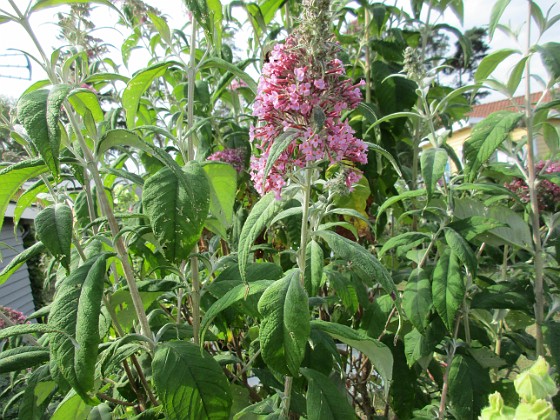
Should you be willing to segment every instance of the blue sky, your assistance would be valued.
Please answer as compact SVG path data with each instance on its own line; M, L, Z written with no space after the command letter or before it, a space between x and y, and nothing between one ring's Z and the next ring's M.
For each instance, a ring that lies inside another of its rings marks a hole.
M32 25L35 29L45 50L50 51L61 43L55 38L58 30L56 23L56 14L58 9L49 9L35 14L32 19ZM2 42L0 46L0 53L6 53L8 48L14 48L35 53L35 49L25 33L16 24L9 23L0 25L0 38ZM464 28L484 25L488 23L493 2L486 0L465 0L465 13ZM171 27L180 28L186 20L184 4L182 0L157 1L151 0L146 2L152 4L167 15ZM501 21L516 30L525 33L526 9L526 0L512 0ZM117 45L122 37L114 27L115 15L107 12L103 7L103 13L95 14L95 20L99 27L95 35ZM29 86L30 82L0 77L0 95L17 97ZM506 48L524 48L498 30L491 44L492 49ZM552 41L560 39L560 22L543 37L542 42ZM518 60L513 58L499 67L496 74L502 77L506 77L511 68ZM439 21L460 27L459 23L452 13L446 13ZM542 76L547 75L539 59L534 59L532 65L533 71ZM33 68L32 81L41 80L45 77L38 65L32 62ZM551 0L536 0L544 13L557 2ZM11 57L3 57L1 64L17 64L24 63L23 58ZM133 56L131 71L135 66L141 66L143 62L142 56ZM408 0L393 0L393 3L406 9L410 6ZM0 9L12 11L7 0L0 0ZM0 74L13 74L13 70L0 67ZM22 7L27 4L27 0L15 0ZM560 13L560 6L555 6L553 12ZM114 49L114 56L119 57L118 50ZM492 95L489 99L498 98L496 95ZM538 86L534 86L534 90L539 90Z

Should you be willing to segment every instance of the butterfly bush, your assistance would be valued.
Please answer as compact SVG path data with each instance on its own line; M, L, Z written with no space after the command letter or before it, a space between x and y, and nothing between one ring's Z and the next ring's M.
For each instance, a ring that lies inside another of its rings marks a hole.
M225 149L221 151L218 151L210 155L207 160L213 161L217 161L227 163L231 165L235 168L238 173L240 173L244 170L245 166L245 150L240 148L235 149Z
M538 206L540 211L546 211L555 212L560 202L560 186L546 179L540 179L537 188L537 192ZM506 188L518 195L522 202L527 203L530 201L528 185L521 178L516 178L512 181L505 184ZM560 173L560 161L539 161L535 166L536 173L549 174Z
M336 56L339 46L332 42L324 43L319 53L302 42L303 32L297 32L287 38L286 42L275 46L263 68L252 114L258 118L259 124L250 128L250 139L257 154L251 157L250 174L256 189L261 195L272 190L278 199L289 174L299 168L306 168L317 162L324 161L334 164L346 161L362 164L367 163L367 145L354 136L354 131L347 122L340 117L343 112L357 107L361 100L360 88L365 81L354 84L345 75L343 64ZM272 145L284 132L294 136L292 141L273 165L265 180L264 170ZM346 168L346 183L349 189L362 177L362 171Z
M1 312L9 319L15 324L24 324L26 319L25 315L21 312L7 307L1 306L0 307L0 312ZM5 323L0 317L0 329L6 327Z

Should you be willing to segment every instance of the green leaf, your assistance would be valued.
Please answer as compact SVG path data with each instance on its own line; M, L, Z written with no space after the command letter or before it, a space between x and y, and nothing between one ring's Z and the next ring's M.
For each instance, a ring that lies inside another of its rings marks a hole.
M379 341L371 338L361 332L344 325L320 320L311 321L311 327L325 332L335 339L340 341L350 346L366 355L379 373L383 379L384 385L385 396L388 395L390 384L392 380L393 358L392 354L388 347Z
M425 233L417 232L405 232L405 233L389 238L383 245L381 249L378 254L381 259L385 253L394 248L404 248L404 251L411 249L410 245L415 246L420 243L431 240L431 236Z
M60 163L59 158L61 135L58 123L62 104L71 88L66 85L55 85L51 90L41 89L23 95L19 100L17 106L17 117L26 130L33 143L39 152L44 161L51 171L55 179L58 179L59 169Z
M397 162L390 152L378 145L374 143L366 142L366 146L367 145L369 150L372 150L384 157L389 161L397 173L398 175L402 177L402 173L400 168ZM359 105L365 105L363 103Z
M557 368L560 366L560 322L550 320L546 322L545 339L551 354L551 356Z
M300 282L300 274L298 270L294 270L267 288L259 300L258 309L262 317L259 334L262 357L269 367L278 372L286 375L297 376L305 354L306 346L310 333L308 298L306 293Z
M404 340L406 357L408 366L412 366L417 362L424 369L426 369L433 358L433 353L436 347L444 337L446 333L445 328L439 317L435 317L427 327L423 333L422 333L415 329L405 335Z
M51 361L55 364L63 378L67 381L84 401L90 401L89 391L93 390L95 369L100 339L99 334L99 318L101 311L101 299L103 293L107 254L101 254L88 260L63 280L52 303L48 322L48 326L61 330L75 339L75 343L65 335L57 334L51 334L49 345L51 352Z
M311 240L307 245L306 254L306 268L305 272L306 290L310 296L315 296L322 282L324 261L324 255L321 247L315 240Z
M451 411L456 418L467 419L476 418L481 409L488 401L487 397L490 391L490 381L488 371L480 367L480 365L470 358L457 353L452 361L449 373L449 394L451 407Z
M408 318L417 329L422 332L429 323L428 315L429 315L433 305L432 300L432 294L430 281L427 272L422 269L416 269L412 271L403 294L403 309Z
M218 234L224 238L227 238L227 231L231 226L233 222L233 211L237 189L237 171L230 165L219 162L207 162L202 166L207 177L210 189L210 205L209 210L211 215L217 222L217 224L212 224L209 228L214 227ZM208 223L211 219L206 222L208 226Z
M538 45L536 47L547 70L553 81L557 80L560 76L560 43L556 42L549 42L544 44Z
M472 275L476 277L477 267L477 260L470 246L462 236L451 228L447 227L444 228L444 232L447 244L469 270Z
M103 156L104 153L111 148L119 146L124 146L133 147L151 154L152 150L147 145L136 133L125 129L114 129L106 132L101 138L97 146L96 153L99 156Z
M272 167L276 162L280 156L286 149L291 143L294 139L299 133L297 130L289 129L285 131L273 141L272 145L270 148L263 174L263 179L266 179Z
M245 72L235 65L215 56L212 56L207 58L199 64L199 69L202 70L208 68L219 68L228 71L236 76L245 82L250 90L256 95L257 93L257 85L255 81Z
M411 191L406 191L396 196L393 196L384 201L382 205L378 208L377 219L381 219L381 215L390 207L398 202L406 199L413 198L426 195L426 189L419 189Z
M95 122L103 121L104 113L100 105L97 95L89 89L80 88L78 89L74 89L68 96L68 100L76 111L84 118L89 111Z
M26 249L15 257L4 267L0 273L0 285L7 281L10 277L13 274L28 260L33 257L42 253L46 248L41 242L37 242L30 247Z
M496 150L509 135L523 117L523 113L507 111L499 111L491 114L475 126L471 134L471 138L464 143L464 153L466 164L465 170L468 174L468 181L474 180L480 167L493 155Z
M490 54L483 58L478 67L475 73L475 81L478 82L484 81L486 79L491 75L498 66L501 63L507 58L514 54L521 54L520 50L514 49L501 49Z
M490 244L498 246L509 244L529 251L532 250L532 241L531 232L528 224L519 214L504 206L495 205L488 207L481 202L470 198L454 199L455 216L460 219L476 216L495 220L505 226L498 227L480 235L479 239Z
M67 334L60 328L55 328L55 327L43 324L25 324L21 325L17 325L0 329L0 340L19 335L37 333L56 333Z
M434 306L448 330L453 333L455 325L455 319L458 311L462 304L465 293L465 287L458 258L456 254L451 251L446 249L437 262L433 274L432 293Z
M109 7L117 11L119 10L108 0L37 0L31 8L32 13L33 12L57 6L70 4L89 3L94 3L104 5Z
M431 198L435 189L437 183L442 177L444 175L446 166L448 162L448 156L446 150L439 148L433 148L423 151L420 158L422 176L423 176L426 187L428 198Z
M479 235L496 228L508 225L506 225L496 220L478 216L474 216L464 219L455 221L447 226L460 234L466 241L470 241Z
M27 346L25 347L17 347L0 352L0 374L10 372L26 369L48 361L49 359L49 349L41 346Z
M378 282L388 294L391 294L396 302L397 308L400 312L400 298L393 281L388 271L375 257L359 244L330 231L323 230L314 232L314 235L319 237L326 241L333 252L341 258L351 262L353 268L361 271L362 276L372 282Z
M150 86L155 79L164 75L169 67L176 63L170 62L162 62L164 63L159 63L140 71L131 78L123 92L122 99L122 103L126 113L127 128L131 129L135 127L136 123L136 118L140 99L144 93Z
M21 194L17 200L16 207L14 210L14 218L13 216L14 225L17 226L21 217L26 209L29 208L36 199L38 194L48 192L48 188L42 180L36 182L24 192Z
M167 259L173 262L179 263L187 259L189 254L200 237L208 212L210 202L208 181L200 165L194 161L188 163L182 172L178 173L167 167L162 168L145 182L142 200L145 214L149 217L150 223Z
M35 226L37 238L41 241L52 255L61 260L62 265L68 270L70 265L73 220L72 211L68 205L64 204L55 204L44 209L38 214L35 220Z
M268 193L261 198L253 207L242 228L239 239L238 250L238 260L239 268L243 281L246 281L246 270L250 252L254 242L264 228L268 227L270 222L283 206L283 202L276 200L273 193Z
M499 23L500 19L511 0L497 0L492 9L491 14L489 25L488 35L491 40L494 35L495 30Z
M169 420L206 419L229 419L232 400L229 384L219 364L205 351L193 343L181 341L159 343L156 348L152 364L153 378L158 395L163 405L166 416Z
M526 63L530 56L525 56L519 61L515 65L510 74L509 78L507 82L507 89L512 98L514 97L518 87L520 83L526 68Z
M163 40L164 40L170 47L172 43L171 32L166 20L154 13L148 12L148 16Z
M301 372L308 382L308 387L306 396L308 420L322 420L327 419L338 420L346 420L356 418L354 410L347 400L346 395L342 394L336 386L327 376L317 371L302 367Z
M258 280L260 281L255 281L248 284L239 284L230 290L215 302L212 305L205 313L200 326L200 342L204 344L204 335L213 320L218 314L237 302L245 299L250 296L261 293L275 282L272 280Z
M88 415L91 410L92 410L92 406L87 404L73 389L65 396L64 400L58 405L50 420L86 419Z
M48 366L41 366L32 372L27 379L25 390L21 399L19 407L18 418L23 420L41 420L45 418L45 412L48 406L56 388L56 383L50 379Z

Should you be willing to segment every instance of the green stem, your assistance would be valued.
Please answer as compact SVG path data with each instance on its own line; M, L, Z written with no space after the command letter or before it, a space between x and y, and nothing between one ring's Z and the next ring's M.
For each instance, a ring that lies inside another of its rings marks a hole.
M370 32L369 27L371 18L369 9L367 4L364 8L365 18L365 39L366 43L365 48L365 74L366 78L365 93L365 102L369 104L371 101L371 62L370 39Z
M527 155L528 177L527 183L529 192L531 213L532 233L534 248L534 261L535 275L534 284L535 306L534 305L536 328L536 344L537 355L545 356L543 333L542 328L544 320L544 262L542 252L542 244L540 234L540 220L538 203L536 171L535 166L535 161L533 115L531 100L531 81L530 60L527 60L525 68L525 78L526 82L525 99L525 116L527 132ZM531 49L531 8L532 0L527 2L528 7L527 24L527 36L526 55L529 56Z
M190 60L188 68L188 85L187 122L190 133L187 148L189 161L194 160L196 156L195 139L194 133L191 129L194 124L194 101L195 79L197 69L196 66L196 48L197 26L196 21L193 20L192 24L191 41ZM200 251L197 244L193 251L195 255L190 258L190 263L192 283L191 297L192 305L192 320L194 343L199 345L200 319L200 292L201 288L199 266L198 258L196 255Z
M302 186L303 199L302 206L302 223L300 243L300 247L297 260L300 273L300 284L304 289L305 287L306 253L309 229L309 212L311 192L311 184L313 169L305 168L305 180ZM288 376L285 378L284 391L284 397L282 407L281 418L289 418L293 377Z

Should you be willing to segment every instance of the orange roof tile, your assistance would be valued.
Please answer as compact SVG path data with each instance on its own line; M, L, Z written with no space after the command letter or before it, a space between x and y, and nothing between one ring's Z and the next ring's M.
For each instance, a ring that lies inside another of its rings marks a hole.
M473 118L484 118L494 112L504 110L515 110L517 105L523 105L525 100L525 96L519 96L511 99L507 99L473 106L472 111L467 114L468 117ZM531 95L531 103L533 104L540 100L543 92L536 92ZM553 99L550 92L547 92L544 99L547 102Z

